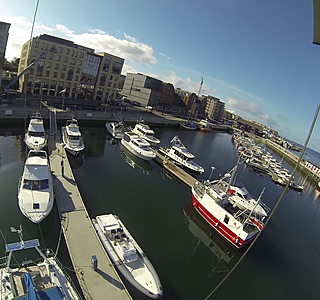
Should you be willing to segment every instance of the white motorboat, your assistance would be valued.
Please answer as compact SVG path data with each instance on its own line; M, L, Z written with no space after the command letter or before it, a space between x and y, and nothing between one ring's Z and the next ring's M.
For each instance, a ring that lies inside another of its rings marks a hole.
M53 182L47 154L45 151L30 150L25 163L23 174L20 179L18 189L18 203L21 213L35 224L39 223L49 215L53 207L54 199L53 186Z
M11 231L19 234L20 242L10 244L6 244L6 257L1 258L0 273L1 282L0 289L0 300L21 299L74 299L72 300L81 299L71 279L63 269L63 268L53 251L49 249L42 251L39 248L39 243L38 239L29 240L23 241L21 225L20 230L10 227ZM20 264L16 259L20 255L14 255L17 251L22 252L24 260ZM37 254L37 258L32 254L31 250ZM25 255L32 256L27 259Z
M160 140L154 136L155 132L148 126L150 125L145 124L143 120L140 120L135 126L132 130L132 132L136 133L139 137L144 139L152 145L154 146L160 143Z
M175 136L171 141L171 147L160 147L159 152L166 157L173 161L173 162L187 171L197 174L202 174L205 170L203 166L202 166L198 163L194 161L195 156L191 153L189 151L183 144L178 137L179 136Z
M45 132L43 121L41 114L38 112L34 114L31 117L27 131L25 135L25 142L28 148L28 149L35 150L42 150L47 144L47 138Z
M150 147L150 144L144 139L138 137L138 135L132 132L125 132L123 139L121 140L121 144L126 148L132 153L138 157L144 160L148 161L152 159L156 156L154 152Z
M113 138L118 139L122 139L124 135L124 125L122 121L118 122L106 122L105 125L106 128Z
M154 268L146 255L134 239L128 230L116 215L108 214L98 216L94 219L92 221L104 247L113 263L122 274L133 286L146 295L152 298L159 298L162 296L163 292L161 284L157 274Z
M66 150L73 155L78 155L85 147L84 143L82 139L80 130L78 124L77 120L74 118L70 120L67 120L67 123L65 127L62 127L62 139Z

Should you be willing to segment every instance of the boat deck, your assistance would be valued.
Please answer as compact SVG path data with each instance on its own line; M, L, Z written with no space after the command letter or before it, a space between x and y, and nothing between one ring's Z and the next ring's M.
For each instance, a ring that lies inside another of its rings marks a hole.
M132 299L111 262L96 232L79 191L64 149L61 145L61 141L50 136L49 139L48 149L50 157L51 168L54 180L54 187L56 203L61 221L61 225L72 262L81 288L84 295L85 299L105 299L107 294L108 299ZM97 269L93 270L93 255L97 260ZM62 176L61 167L61 162L62 158L64 162L64 176ZM56 137L61 136L57 132Z

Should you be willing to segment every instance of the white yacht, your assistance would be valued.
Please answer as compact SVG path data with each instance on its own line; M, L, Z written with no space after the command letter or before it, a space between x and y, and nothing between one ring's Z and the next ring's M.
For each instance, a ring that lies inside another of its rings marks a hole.
M132 132L136 133L139 137L144 139L148 142L153 146L154 146L160 143L160 140L154 136L155 132L148 126L150 125L145 124L143 120L142 120L138 122L132 130Z
M123 139L121 140L121 144L136 156L144 160L148 161L156 157L156 155L152 149L150 148L150 144L145 140L141 138L138 137L138 135L132 132L125 132Z
M24 170L19 182L18 193L18 203L21 213L35 224L39 223L49 215L53 207L54 200L53 187L53 182L47 154L45 151L30 150L24 166Z
M0 275L1 280L0 289L0 300L19 299L71 299L76 300L81 298L69 276L63 269L61 264L51 249L46 249L42 252L39 248L39 243L38 239L27 240L23 240L22 229L20 225L20 231L10 226L11 232L19 233L20 241L10 244L6 244L6 256L1 258ZM20 257L24 257L24 261L16 261ZM37 252L37 258L32 253L32 252ZM18 255L15 254L18 252L24 252ZM27 259L27 254L32 256Z
M38 112L34 114L31 117L27 131L25 135L25 142L28 148L28 149L35 150L42 150L47 144L47 138L45 132L43 121L41 114Z
M163 293L162 287L156 271L149 260L146 255L134 239L128 230L117 216L112 214L98 216L94 219L92 221L104 247L113 263L122 274L133 286L146 295L151 298L160 298Z
M106 128L113 138L118 139L122 139L124 135L124 125L122 121L118 122L106 122L105 125Z
M77 120L74 118L71 120L67 120L67 123L65 127L62 127L62 139L66 150L73 155L78 155L85 147L85 146L82 139Z
M189 151L183 144L178 137L179 136L175 136L171 141L171 147L160 147L159 152L161 154L173 161L173 162L187 171L193 173L197 174L201 174L205 171L204 167L194 161L195 156L191 153Z

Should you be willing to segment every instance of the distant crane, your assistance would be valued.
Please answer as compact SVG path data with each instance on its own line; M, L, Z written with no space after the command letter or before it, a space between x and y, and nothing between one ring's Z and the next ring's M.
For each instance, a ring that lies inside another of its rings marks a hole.
M200 95L203 83L203 76L201 76L201 80L200 87L198 93L198 97L199 99Z

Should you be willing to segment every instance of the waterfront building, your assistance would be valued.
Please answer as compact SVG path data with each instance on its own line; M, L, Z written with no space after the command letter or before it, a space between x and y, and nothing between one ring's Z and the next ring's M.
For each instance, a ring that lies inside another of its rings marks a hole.
M19 79L20 87L20 92L49 96L62 96L72 98L88 100L95 100L104 102L115 97L117 92L117 84L123 67L124 59L107 53L95 53L95 50L58 37L43 34L29 40L22 46L19 67L19 73L26 69L30 63L42 56L26 74Z
M174 96L174 88L173 84L169 83L165 83L163 82L161 90L160 103L163 104L167 105L171 105L173 104Z
M2 76L4 63L5 54L6 50L7 42L9 34L9 29L11 25L11 24L3 22L0 22L0 90L1 94L3 92L3 88L1 84L2 80Z
M125 81L123 88L122 95L128 100L134 103L138 103L144 107L148 106L157 107L160 102L162 86L162 81L140 73L134 74L136 73L127 73Z
M224 111L225 109L225 103L221 101L220 100L220 99L210 95L203 97L206 98L201 101L206 101L205 112L207 114L208 118L215 121L220 122Z

